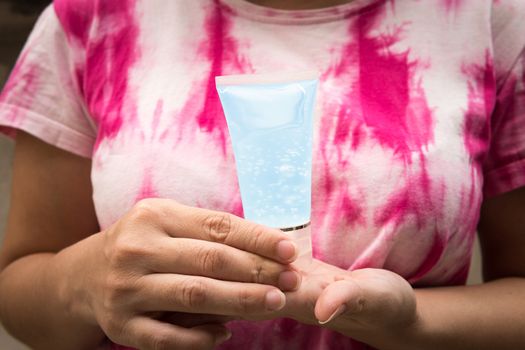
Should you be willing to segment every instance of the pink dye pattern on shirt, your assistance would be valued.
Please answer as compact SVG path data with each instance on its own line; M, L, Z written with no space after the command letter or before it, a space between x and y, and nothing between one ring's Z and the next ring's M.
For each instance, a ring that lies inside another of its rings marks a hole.
M58 147L93 160L94 201L101 228L107 228L143 197L167 197L189 205L242 214L232 149L214 83L215 75L316 69L321 73L314 142L312 217L314 257L345 269L384 268L400 274L416 287L464 284L483 195L494 196L525 185L525 3L520 0L499 1L491 0L355 0L348 4L314 11L281 11L260 7L243 0L148 1L142 0L116 1L58 0L40 18L0 98L0 125L25 130ZM366 349L364 345L329 330L286 319L254 323L241 321L229 323L234 335L221 349Z

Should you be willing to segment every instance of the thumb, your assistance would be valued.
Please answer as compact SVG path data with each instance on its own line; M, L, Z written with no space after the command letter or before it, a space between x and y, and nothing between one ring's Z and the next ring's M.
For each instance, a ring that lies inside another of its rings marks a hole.
M346 276L344 277L336 278L336 281L328 285L323 291L316 302L314 313L316 318L320 324L325 324L329 322L343 314L354 314L359 313L363 310L365 301L361 287L351 278Z

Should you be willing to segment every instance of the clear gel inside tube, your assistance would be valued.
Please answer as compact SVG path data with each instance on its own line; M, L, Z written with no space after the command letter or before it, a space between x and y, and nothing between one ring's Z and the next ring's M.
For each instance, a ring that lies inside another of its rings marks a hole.
M281 229L291 236L299 247L301 256L311 256L311 240L310 227L313 118L316 92L318 81L316 72L306 72L287 75L282 73L276 76L264 75L247 75L216 77L217 88L226 117L233 146L245 218L264 225Z

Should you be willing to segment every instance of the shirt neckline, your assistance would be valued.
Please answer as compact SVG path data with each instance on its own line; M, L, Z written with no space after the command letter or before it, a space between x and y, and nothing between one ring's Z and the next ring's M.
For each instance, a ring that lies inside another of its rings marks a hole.
M335 21L355 15L369 10L384 2L386 0L354 0L348 3L344 4L316 9L298 10L284 10L267 7L255 4L246 0L219 0L219 3L235 14L257 21L278 24L290 24L294 25L307 24L312 24Z

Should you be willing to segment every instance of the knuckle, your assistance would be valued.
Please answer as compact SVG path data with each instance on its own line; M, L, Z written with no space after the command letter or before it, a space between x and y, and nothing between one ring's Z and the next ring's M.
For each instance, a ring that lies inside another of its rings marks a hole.
M143 199L137 202L131 210L129 214L129 220L133 222L142 222L149 221L157 217L159 210L157 200L149 198L147 199Z
M264 238L267 234L262 226L258 225L255 225L250 231L248 237L251 237L251 251L256 252L258 252L263 251L265 239Z
M201 263L202 272L203 271L213 274L213 275L221 271L226 267L226 263L225 258L220 250L216 249L209 248L205 248L200 250L197 254L197 258Z
M189 309L195 308L200 306L206 302L207 296L206 287L203 282L196 279L190 279L183 283L181 287L181 292L182 302L185 307Z
M132 264L136 264L138 260L144 257L149 255L149 250L147 245L143 244L142 240L137 238L127 237L121 237L116 240L113 251L110 255L110 265L119 267L127 265L130 263Z
M232 223L231 216L226 213L214 213L207 216L204 221L204 229L207 233L210 241L215 242L224 243L230 234L232 230Z
M166 332L159 332L157 333L151 337L151 346L152 350L164 350L173 349L173 345L172 338L170 334Z
M240 289L238 296L238 312L245 315L255 313L259 310L258 303L258 298L251 293L246 289Z
M102 304L103 308L109 315L117 313L124 305L132 303L136 288L135 288L134 284L125 278L118 276L113 275L115 274L110 274L107 278L105 284L105 289L102 300Z
M252 281L254 283L263 283L267 280L266 275L265 269L263 265L258 259L253 259L255 260L251 271Z

